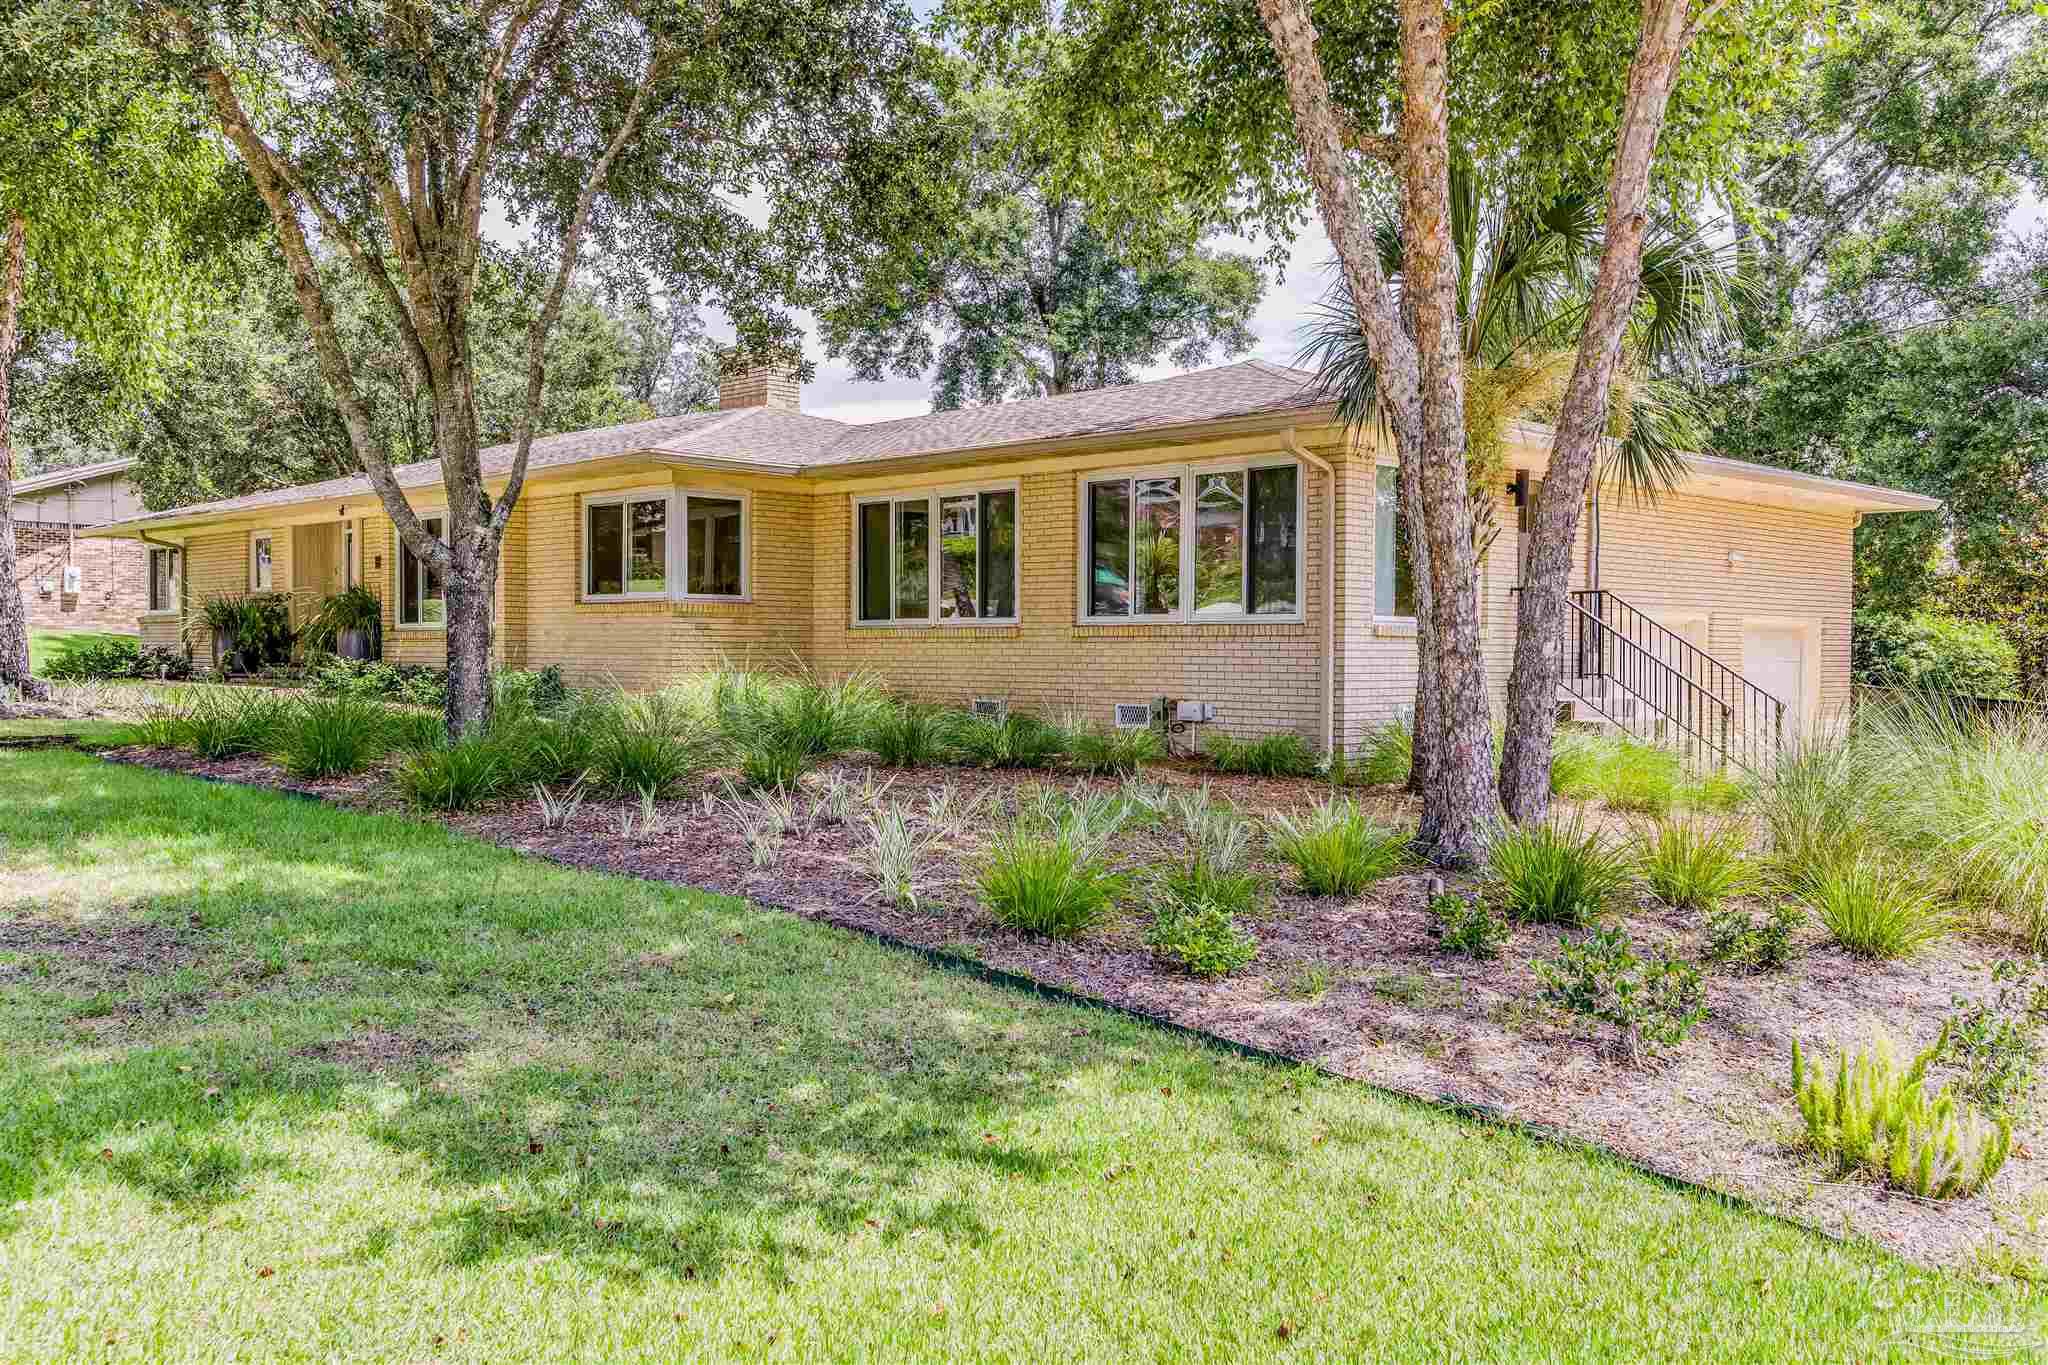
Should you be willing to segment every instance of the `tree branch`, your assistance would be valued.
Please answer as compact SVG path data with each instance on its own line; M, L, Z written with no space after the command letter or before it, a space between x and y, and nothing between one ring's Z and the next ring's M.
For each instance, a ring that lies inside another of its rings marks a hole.
M564 295L574 272L581 242L589 222L595 198L617 158L636 131L653 90L667 69L669 52L659 51L653 54L618 129L585 178L562 243L557 273L540 311L529 328L527 395L516 436L516 448L506 486L491 513L490 525L494 535L503 532L522 490L545 384L545 341L560 313Z

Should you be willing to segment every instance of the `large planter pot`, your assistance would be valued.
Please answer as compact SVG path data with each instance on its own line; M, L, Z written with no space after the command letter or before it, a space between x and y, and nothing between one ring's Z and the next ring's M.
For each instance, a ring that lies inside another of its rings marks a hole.
M367 629L344 629L336 632L336 655L354 661L368 661L373 658L371 632Z
M213 668L217 674L225 674L233 671L236 662L237 642L234 636L216 632L211 636Z

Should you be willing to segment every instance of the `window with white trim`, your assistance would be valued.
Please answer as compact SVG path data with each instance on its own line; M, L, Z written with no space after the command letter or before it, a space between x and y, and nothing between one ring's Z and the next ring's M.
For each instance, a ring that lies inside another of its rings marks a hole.
M1015 487L969 489L857 501L855 505L855 618L862 624L921 623L960 624L1016 621L1018 617L1018 494Z
M264 592L272 590L274 578L273 563L273 534L268 532L252 534L250 545L250 561L249 586L251 591Z
M446 603L445 586L439 571L414 553L401 539L397 553L399 581L397 620L401 626L442 627L446 622ZM421 525L429 535L446 543L446 524L442 515L420 517Z
M1085 619L1108 621L1157 621L1295 618L1303 612L1303 481L1297 462L1264 462L1230 466L1189 466L1089 478L1082 486L1081 613Z
M749 499L745 494L667 490L638 490L586 497L583 504L583 600L590 601L678 598L739 601L748 594Z
M152 612L168 612L177 609L177 550L152 547L149 552L149 587L148 610Z
M1375 539L1375 615L1385 619L1411 619L1415 616L1414 585L1404 518L1400 515L1397 469L1392 466L1378 466L1376 473Z

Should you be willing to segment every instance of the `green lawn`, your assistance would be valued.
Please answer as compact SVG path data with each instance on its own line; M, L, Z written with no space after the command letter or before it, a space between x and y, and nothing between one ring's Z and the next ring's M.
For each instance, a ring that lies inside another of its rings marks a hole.
M116 638L133 639L133 635L123 635L107 632L56 630L32 626L29 630L29 645L32 674L42 674L47 663L71 651Z
M19 718L0 720L0 739L57 735L73 736L85 742L111 744L119 742L122 736L132 728L127 722L101 719Z
M724 899L552 868L418 824L47 753L0 753L0 1357L19 1358L731 1359L1885 1359L1896 1334L1956 1321L2040 1329L2040 1307L2019 1288L1988 1288L1678 1192L1617 1165L1379 1098L1360 1087L1242 1060L1120 1018L987 986L847 935Z

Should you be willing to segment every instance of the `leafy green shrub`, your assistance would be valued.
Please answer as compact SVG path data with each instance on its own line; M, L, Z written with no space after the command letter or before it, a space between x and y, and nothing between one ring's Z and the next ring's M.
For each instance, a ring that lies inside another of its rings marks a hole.
M378 598L359 584L322 598L300 637L309 651L331 652L336 649L339 637L345 631L363 631L374 642L381 629L382 607Z
M353 698L301 699L286 706L276 727L273 755L292 775L309 780L357 773L390 750L393 739L386 709L374 703Z
M1257 939L1237 926L1233 914L1221 907L1201 901L1187 902L1171 897L1162 903L1146 936L1147 943L1162 960L1196 977L1219 978L1244 966L1257 957Z
M1886 959L1905 957L1946 936L1954 926L1952 917L1931 892L1902 869L1872 858L1860 857L1813 870L1797 887L1797 894L1843 947L1858 955Z
M954 724L953 744L968 763L987 769L1012 768L1030 769L1046 767L1065 753L1067 737L1060 729L1032 716L1012 711L999 716L965 715Z
M219 759L272 751L288 709L284 700L273 692L253 689L209 689L199 692L181 727L181 742L205 759Z
M1801 905L1790 901L1776 901L1759 916L1733 906L1711 912L1706 925L1706 957L1710 961L1738 972L1776 971L1788 965L1796 953L1793 936L1806 917Z
M1832 1158L1839 1174L1863 1169L1887 1184L1921 1198L1943 1199L1969 1195L1988 1185L2005 1162L2011 1147L2011 1121L2004 1117L1988 1123L1982 1113L1944 1087L1930 1094L1926 1082L1927 1067L1946 1048L1948 1028L1937 1042L1901 1069L1890 1040L1881 1036L1860 1053L1840 1052L1830 1074L1810 1072L1796 1039L1792 1048L1792 1085L1805 1128L1805 1144L1816 1152Z
M1010 928L1055 937L1073 937L1108 915L1126 886L1126 879L1108 865L1103 848L1115 827L1091 827L1086 818L1069 817L1050 833L1022 818L994 840L980 875L981 896L995 917Z
M460 811L474 808L514 787L519 779L503 739L486 734L466 736L454 743L415 749L396 770L395 783L401 795L418 809Z
M1593 932L1578 942L1562 942L1554 958L1533 962L1547 1001L1576 1014L1610 1023L1617 1031L1623 1050L1632 1065L1681 1045L1707 1013L1700 972L1688 962L1661 955L1637 956L1627 935L1618 928Z
M1635 863L1625 844L1589 827L1575 814L1569 818L1505 831L1495 841L1490 852L1487 879L1489 892L1514 919L1524 922L1584 925L1604 913L1627 889L1636 875Z
M1205 739L1205 752L1218 772L1274 777L1309 776L1321 767L1315 752L1301 736L1291 731L1282 731L1249 740L1220 732Z
M1399 719L1389 721L1378 727L1369 735L1362 755L1352 766L1348 776L1350 780L1370 785L1403 785L1409 780L1413 757L1413 730L1408 722Z
M1372 824L1349 798L1319 802L1306 816L1275 815L1271 820L1273 853L1296 868L1303 889L1313 895L1354 896L1368 884L1397 870L1407 859L1407 836L1402 830Z
M951 734L955 722L952 714L942 709L911 702L890 701L878 706L869 722L863 744L885 765L896 767L928 766L944 762L951 754Z
M2009 697L2019 693L2018 658L2016 649L1995 626L1926 613L1907 615L1859 610L1852 621L1852 670L1856 681L1873 686L1912 689L1988 697Z
M1742 894L1754 884L1754 875L1744 860L1748 845L1747 827L1735 822L1712 824L1696 818L1665 821L1639 837L1637 855L1646 882L1659 899L1676 909L1710 913L1729 897Z
M441 708L446 704L446 674L424 665L352 660L329 656L320 661L311 673L310 686L318 695L345 696L396 702L407 705Z
M1510 929L1506 921L1491 909L1483 895L1469 898L1446 893L1432 897L1429 906L1439 940L1446 950L1481 960L1497 959L1510 936Z
M129 677L139 657L139 642L131 637L114 636L92 639L79 643L63 641L45 662L42 671L45 677L60 681L77 681Z
M1151 727L1113 728L1096 726L1069 730L1065 738L1068 760L1084 772L1097 775L1125 775L1135 772L1142 763L1157 761L1165 756L1165 747L1158 732Z
M1993 994L1987 999L1972 1000L1959 995L1952 997L1953 1012L1945 1028L1946 1052L1962 1069L1961 1093L1993 1114L2014 1115L2022 1110L2031 1095L2041 1055L2041 1029L2048 1020L2048 964L2038 958L2000 959L1992 969Z
M500 669L492 676L494 704L499 709L516 709L546 715L554 713L569 702L571 694L559 665L550 664L538 670Z

